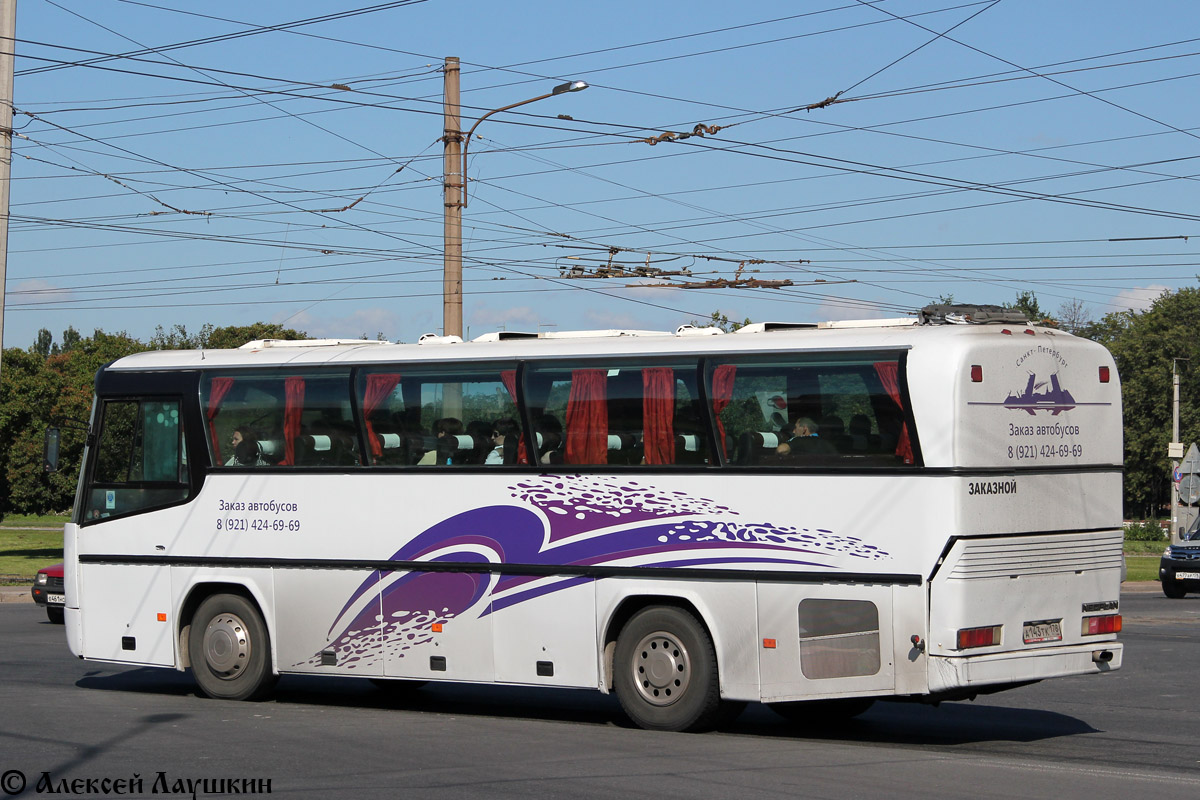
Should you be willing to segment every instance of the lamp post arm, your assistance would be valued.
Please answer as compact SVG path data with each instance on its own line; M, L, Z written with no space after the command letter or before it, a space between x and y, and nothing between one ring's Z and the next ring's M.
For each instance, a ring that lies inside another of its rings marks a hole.
M545 99L555 95L552 92L514 103L489 111L478 119L467 132L463 139L460 161L460 173L462 177L463 190L462 195L462 206L466 208L469 198L469 192L467 188L467 155L470 140L476 128L485 120L497 113Z

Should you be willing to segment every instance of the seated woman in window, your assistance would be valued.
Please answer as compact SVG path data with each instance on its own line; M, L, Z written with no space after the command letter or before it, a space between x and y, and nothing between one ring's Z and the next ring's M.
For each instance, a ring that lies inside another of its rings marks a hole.
M431 430L437 441L434 449L427 451L418 462L418 466L445 465L451 464L453 453L457 446L456 437L463 432L463 422L456 418L443 418L435 421L432 425Z
M225 466L262 466L267 464L262 458L259 448L257 433L247 427L239 427L234 429L230 439L230 443L233 449L233 455L225 462Z
M516 462L517 448L520 432L516 421L510 418L503 418L495 421L491 435L492 448L487 454L484 463L488 465L514 464Z

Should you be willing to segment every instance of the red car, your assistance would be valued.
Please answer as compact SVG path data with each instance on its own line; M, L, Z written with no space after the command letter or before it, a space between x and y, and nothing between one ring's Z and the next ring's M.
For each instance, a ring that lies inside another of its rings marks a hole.
M57 624L63 624L65 603L63 564L59 563L39 570L37 574L31 591L34 602L45 607L49 622Z

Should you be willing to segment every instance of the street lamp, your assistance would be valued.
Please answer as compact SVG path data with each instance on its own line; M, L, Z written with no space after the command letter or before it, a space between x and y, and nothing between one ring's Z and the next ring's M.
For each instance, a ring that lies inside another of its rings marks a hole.
M586 82L578 80L576 81L569 81L554 87L551 92L488 111L473 124L463 139L460 168L463 182L462 207L466 207L469 201L469 194L466 190L467 172L467 152L471 138L478 125L494 114L562 94L581 91L589 87Z
M459 78L459 58L449 57L445 59L444 74L444 226L443 335L462 337L462 210L466 205L466 159L468 142L479 124L494 114L562 94L581 91L589 86L583 81L570 81L554 87L550 92L488 111L475 122L464 136L460 127Z

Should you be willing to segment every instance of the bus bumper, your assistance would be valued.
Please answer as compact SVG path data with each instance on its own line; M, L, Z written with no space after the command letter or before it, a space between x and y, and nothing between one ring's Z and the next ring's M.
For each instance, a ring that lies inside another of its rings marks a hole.
M1078 645L961 657L931 656L929 670L929 692L933 693L966 687L1029 682L1049 678L1109 672L1121 668L1124 644L1114 641L1105 641Z

